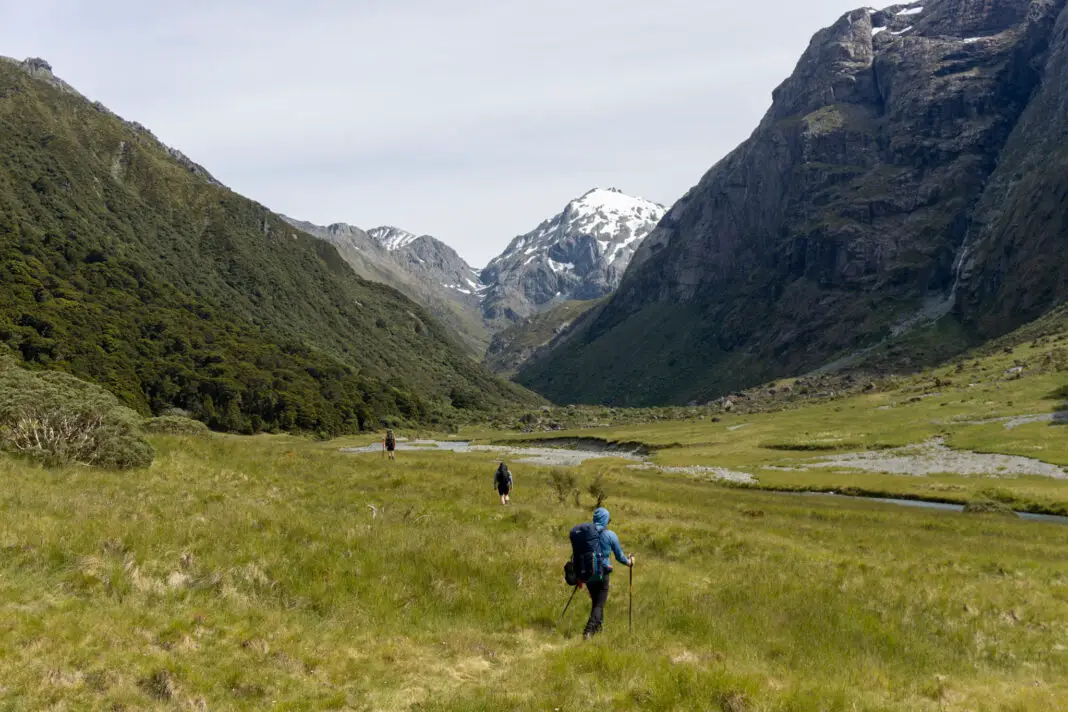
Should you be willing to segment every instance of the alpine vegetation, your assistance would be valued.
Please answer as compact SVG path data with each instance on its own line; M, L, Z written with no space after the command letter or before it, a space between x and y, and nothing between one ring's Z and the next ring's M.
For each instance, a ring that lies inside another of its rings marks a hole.
M144 467L152 462L154 451L139 432L140 416L119 403L115 397L103 389L64 373L54 372L31 372L15 366L13 358L0 355L0 448L38 460L48 465L77 464L122 469Z
M377 427L385 417L408 423L463 422L518 403L538 403L537 397L488 373L459 348L447 330L421 307L389 287L360 279L332 246L289 225L270 210L217 184L205 171L167 147L145 129L60 86L40 63L0 61L0 334L0 341L31 367L62 370L107 387L125 404L147 417L179 408L216 430L246 432L297 430L334 434ZM452 398L475 391L479 398Z

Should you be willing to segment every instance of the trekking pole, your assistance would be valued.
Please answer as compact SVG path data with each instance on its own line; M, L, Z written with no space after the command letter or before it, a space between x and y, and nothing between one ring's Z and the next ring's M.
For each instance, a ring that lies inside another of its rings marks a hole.
M633 579L634 563L632 560L631 563L629 577L629 633L633 634Z
M575 595L579 589L579 585L576 585L562 613L558 622L558 626L562 622L563 618L571 603Z

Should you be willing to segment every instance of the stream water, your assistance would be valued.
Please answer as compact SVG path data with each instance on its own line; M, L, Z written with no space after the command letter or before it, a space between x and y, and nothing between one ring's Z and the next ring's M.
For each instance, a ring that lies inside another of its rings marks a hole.
M610 448L606 444L599 448L592 439L584 439L576 443L576 449L567 449L556 447L530 447L515 445L473 445L466 441L444 441L430 440L398 441L397 446L398 451L477 453L481 452L505 455L517 462L550 466L576 466L587 460L608 457L628 459L640 463L633 466L648 469L654 468L672 472L693 469L714 471L718 468L681 468L659 467L648 462L647 458L636 453ZM774 492L782 495L832 497L940 511L963 512L964 506L959 504L892 498L887 498L815 492L791 492L761 489L762 492ZM1055 515L1015 512L1023 520L1068 524L1068 517ZM341 448L342 453L381 453L382 445L377 443L359 448ZM739 481L731 476L720 479Z
M835 493L809 492L798 493L786 492L778 492L782 494L799 494L804 496L835 497L846 499L866 501L932 510L942 511L963 512L965 506L960 504L893 498L886 498L850 495L843 495ZM1015 511L1017 517L1027 520L1068 524L1068 517L1064 516Z

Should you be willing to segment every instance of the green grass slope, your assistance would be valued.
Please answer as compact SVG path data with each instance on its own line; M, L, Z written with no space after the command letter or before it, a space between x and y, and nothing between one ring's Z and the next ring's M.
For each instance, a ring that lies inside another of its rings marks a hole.
M634 577L634 633L627 631L627 571L614 578L603 636L586 643L578 636L590 604L582 593L558 625L568 590L561 579L569 527L589 516L590 497L580 507L556 501L546 469L514 462L513 506L501 508L491 487L491 454L402 453L392 466L376 455L342 455L337 446L284 436L215 436L204 439L156 437L157 461L147 470L127 474L81 469L46 470L0 456L0 679L9 709L199 707L214 709L490 710L601 709L626 710L1054 710L1068 691L1066 564L1063 525L912 511L885 505L729 489L681 475L666 475L593 461L576 474L583 488L602 470L615 529L640 562Z
M551 433L648 444L655 465L719 467L754 475L755 485L724 485L700 470L660 471L605 457L563 471L510 460L516 483L511 507L501 507L490 483L497 453L400 452L394 464L373 453L343 455L338 447L368 443L373 435L323 443L284 435L149 436L157 455L150 467L123 472L79 467L44 468L0 453L0 691L7 709L153 708L464 711L572 709L769 711L1036 712L1060 708L1068 690L1068 569L1065 524L1022 521L1005 515L928 512L883 503L798 495L803 491L851 492L969 503L972 510L1024 509L1068 513L1068 480L1007 473L880 473L812 464L829 456L915 445L939 436L957 452L1016 454L1068 468L1068 441L1054 416L1068 412L1068 325L1057 312L967 357L906 379L888 379L861 393L783 404L783 410L670 420ZM614 578L603 635L586 643L579 635L590 604L582 593L560 620L568 590L561 579L569 527L589 516L594 490L604 494L626 551L638 555L633 592L634 631L627 631L627 570ZM579 493L559 498L553 483L571 475ZM534 434L471 432L484 438L534 439ZM777 395L801 387L799 381L774 383Z
M298 428L337 432L376 424L384 417L430 422L537 400L534 396L499 380L469 360L427 313L392 289L357 279L332 246L292 228L265 208L195 173L144 130L73 94L27 74L16 64L0 61L0 339L17 351L28 365L63 370L102 384L143 414L179 407L218 428L251 431L272 428Z

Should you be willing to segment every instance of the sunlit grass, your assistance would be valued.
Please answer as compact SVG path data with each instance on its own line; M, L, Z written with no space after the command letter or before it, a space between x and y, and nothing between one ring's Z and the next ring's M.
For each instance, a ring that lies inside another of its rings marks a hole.
M160 455L150 470L123 474L83 469L45 470L6 458L0 464L0 697L10 709L190 707L264 709L575 709L588 704L608 709L1054 709L1068 689L1068 563L1063 555L1068 529L1056 525L903 510L892 506L728 489L683 476L631 470L602 459L576 470L581 485L605 470L614 525L628 551L637 552L633 636L626 631L626 570L614 579L604 636L588 644L577 638L590 604L578 596L562 625L556 623L568 592L561 575L568 527L588 516L588 495L583 508L558 504L547 483L548 470L515 463L514 506L502 508L492 490L490 456L402 452L393 466L374 455L342 455L335 444L275 436L251 438L155 438Z

